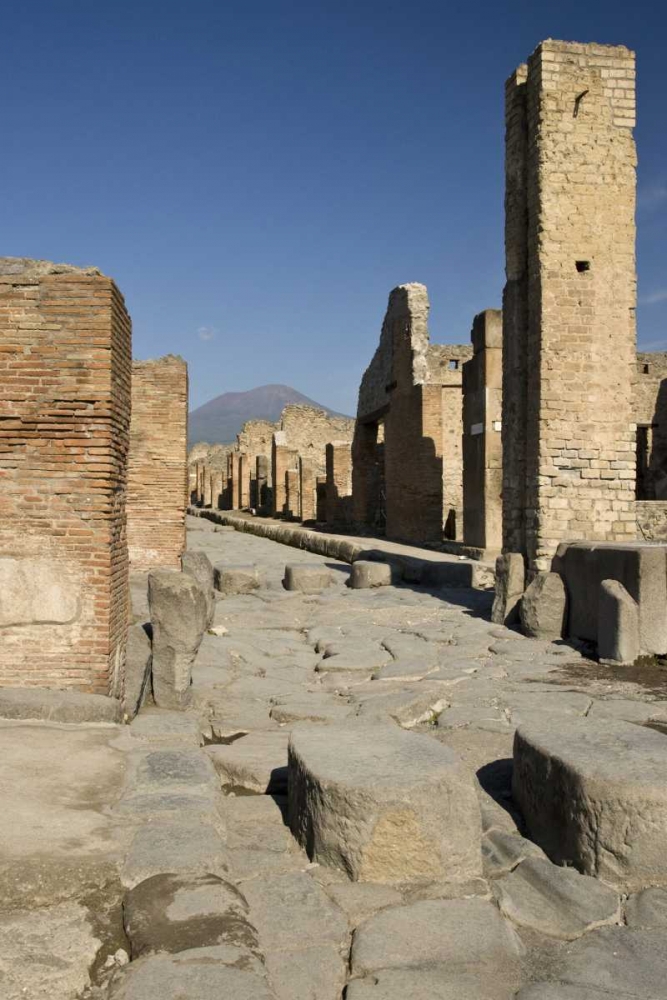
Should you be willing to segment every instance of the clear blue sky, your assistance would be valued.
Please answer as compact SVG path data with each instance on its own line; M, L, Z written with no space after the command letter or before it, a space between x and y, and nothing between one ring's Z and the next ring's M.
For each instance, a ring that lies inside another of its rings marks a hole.
M6 10L1 24L3 253L97 266L117 280L133 316L135 357L180 353L189 361L193 407L224 391L247 389L266 382L283 382L338 410L354 413L358 381L375 348L389 290L403 281L422 281L430 288L432 340L467 343L473 313L500 304L503 275L503 82L544 37L628 44L638 52L639 240L639 344L667 350L667 12L658 0L452 3L445 0L260 0L232 3L221 0L114 0L110 3L38 0Z

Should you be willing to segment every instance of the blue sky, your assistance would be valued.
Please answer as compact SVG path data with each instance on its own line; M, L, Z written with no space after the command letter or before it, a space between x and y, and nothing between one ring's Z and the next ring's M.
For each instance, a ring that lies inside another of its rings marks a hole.
M4 254L96 265L117 280L133 317L135 357L180 353L189 361L193 407L224 391L244 390L266 382L285 382L334 409L354 413L358 381L375 348L389 290L403 281L422 281L430 288L432 340L467 343L474 313L500 304L503 276L503 83L543 37L627 44L638 52L638 200L639 343L649 349L667 349L667 63L667 12L656 0L621 4L599 1L450 3L436 0L335 0L281 0L229 3L222 0L116 0L106 5L66 0L13 5L3 20L1 51L3 153L0 162Z

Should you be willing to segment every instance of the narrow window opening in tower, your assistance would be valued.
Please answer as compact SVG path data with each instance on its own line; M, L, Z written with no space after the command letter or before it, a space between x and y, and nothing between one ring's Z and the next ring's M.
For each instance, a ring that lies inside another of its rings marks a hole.
M589 271L591 266L590 261L584 260L576 260L576 268L579 273L583 273Z

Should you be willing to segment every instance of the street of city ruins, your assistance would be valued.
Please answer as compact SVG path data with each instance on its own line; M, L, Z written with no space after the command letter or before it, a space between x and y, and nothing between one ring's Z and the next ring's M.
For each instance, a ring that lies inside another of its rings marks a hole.
M299 403L286 405L278 422L250 419L232 444L188 444L188 365L179 355L133 361L131 319L116 282L96 269L17 257L0 257L0 892L0 999L20 1000L666 1000L667 984L667 352L637 352L635 321L635 55L624 47L545 40L505 83L505 285L495 306L470 317L470 343L431 343L428 288L412 280L391 290L375 353L361 379L354 420Z

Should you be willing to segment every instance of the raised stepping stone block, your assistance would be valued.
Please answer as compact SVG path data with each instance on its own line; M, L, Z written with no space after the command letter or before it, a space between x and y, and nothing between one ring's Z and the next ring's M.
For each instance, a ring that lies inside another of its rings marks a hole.
M397 583L401 577L400 569L388 563L378 562L367 560L358 560L352 563L349 585L351 589L366 589L387 586Z
M325 727L303 725L294 729L289 744L288 816L291 830L313 860L344 870L352 880L381 882L404 881L425 877L461 881L481 874L481 816L472 776L453 752L429 737L408 733L393 725L369 722Z
M168 570L158 570L150 573L148 580L148 595L151 621L153 628L153 648L152 667L153 693L156 704L162 708L183 709L190 703L192 666L206 628L208 612L206 598L199 583L189 574Z
M558 573L544 572L537 575L526 590L520 603L520 616L523 632L531 638L554 640L559 639L565 634L567 622L567 595L563 581Z
M216 564L214 568L214 581L215 589L227 596L248 594L262 587L262 577L256 565L240 565Z
M630 891L657 884L667 884L667 740L663 734L642 727L606 719L599 721L564 715L552 720L545 714L542 719L520 725L515 735L512 791L531 836L556 864L572 864L583 872Z
M495 884L495 893L501 911L518 926L527 927L546 935L564 940L574 940L591 930L605 924L619 924L621 915L619 894L596 879L581 874L574 869L558 867L545 859L529 858L524 861L510 874Z
M314 564L306 563L302 564L286 564L283 585L287 591L296 591L306 594L316 594L320 593L332 584L333 580L331 572L326 567Z
M598 632L597 643L599 660L604 663L632 665L639 656L641 651L639 617L639 606L622 584L614 580L603 580L600 586L598 616Z
M102 695L90 694L74 691L43 688L17 688L5 687L0 689L0 718L9 719L34 719L64 723L117 723L122 721L122 712L120 702L116 699Z

